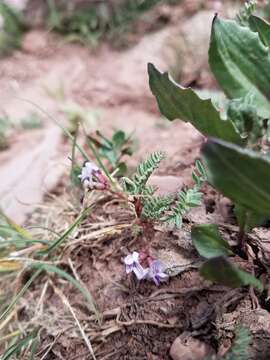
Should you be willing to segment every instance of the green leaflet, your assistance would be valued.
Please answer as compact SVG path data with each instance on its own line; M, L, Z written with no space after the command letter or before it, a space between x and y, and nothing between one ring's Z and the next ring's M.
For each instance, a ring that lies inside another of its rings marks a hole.
M157 100L161 113L169 120L179 119L186 122L190 122L194 127L204 135L219 138L223 140L239 144L241 143L241 138L231 122L229 121L222 120L218 111L214 106L210 99L204 100L197 95L191 88L183 88L170 79L168 73L160 73L153 64L148 64L149 82L151 90Z
M243 97L251 92L254 96L254 102L258 107L259 115L266 117L270 116L270 105L269 101L270 85L270 57L268 48L261 41L258 34L254 32L247 27L239 25L236 21L219 19L217 16L213 20L209 53L209 61L210 67L221 87L229 98L238 98Z
M220 360L248 360L249 358L249 343L250 345L252 339L249 330L245 328L240 326L241 327L238 326L236 330L235 337L232 346Z
M223 255L228 255L232 254L229 244L222 238L218 230L217 225L213 224L204 224L200 225L193 225L191 235L192 241L196 249L200 255L206 258L210 258Z
M221 141L212 139L203 145L202 150L203 159L206 166L208 179L209 183L219 190L223 194L233 200L234 202L254 211L259 214L266 215L270 215L270 160L255 152L250 150L246 150L238 146Z
M253 31L258 33L262 42L267 46L269 46L270 44L270 24L263 19L259 17L252 15L251 15L248 22L251 29Z
M226 258L222 256L212 258L208 260L201 266L200 271L200 275L206 279L220 284L234 288L242 286L250 285L256 287L259 291L263 291L263 287L262 283L250 274L240 269L234 265Z

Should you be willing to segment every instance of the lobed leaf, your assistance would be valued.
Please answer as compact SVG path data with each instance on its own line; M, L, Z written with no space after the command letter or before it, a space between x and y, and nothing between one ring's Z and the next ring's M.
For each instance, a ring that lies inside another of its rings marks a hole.
M214 106L210 99L206 100L201 98L190 88L186 88L182 87L169 78L168 73L160 73L153 64L148 64L149 82L151 90L157 101L159 106L160 112L169 120L179 119L186 122L190 122L194 127L204 135L219 138L231 142L239 144L241 143L241 138L234 126L230 121L222 120L218 111Z

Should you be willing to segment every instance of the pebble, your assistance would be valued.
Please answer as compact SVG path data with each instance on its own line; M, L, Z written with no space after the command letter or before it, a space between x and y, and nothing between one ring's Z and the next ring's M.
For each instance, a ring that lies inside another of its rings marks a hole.
M170 351L170 355L173 360L202 360L206 358L204 357L210 356L214 354L214 350L208 345L205 343L201 341L191 337L185 338L181 336L178 336L174 341L171 347Z

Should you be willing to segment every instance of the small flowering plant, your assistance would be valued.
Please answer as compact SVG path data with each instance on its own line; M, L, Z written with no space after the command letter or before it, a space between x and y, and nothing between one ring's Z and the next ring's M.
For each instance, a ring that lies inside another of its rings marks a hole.
M166 273L166 267L164 263L159 260L155 259L149 255L147 255L144 253L139 254L138 252L134 251L133 253L128 255L124 258L124 262L126 269L126 274L134 273L134 274L138 280L144 280L153 281L158 287L161 282L168 280L168 276ZM149 267L144 268L142 263L146 263Z
M99 168L98 166L91 162L87 161L82 168L81 173L78 177L80 178L82 184L85 189L94 190L92 189L101 190L105 190L109 188L109 184L107 179Z
M142 226L146 232L150 233L154 223L163 223L180 228L182 225L182 219L192 208L201 205L202 195L200 189L206 177L203 166L198 159L195 163L195 168L192 175L195 185L190 188L185 188L178 193L165 196L155 196L157 189L158 188L146 185L148 180L154 171L158 168L160 163L165 157L164 152L154 152L145 160L139 164L135 173L131 178L123 177L120 184L116 182L115 183L119 191L115 191L114 187L98 166L92 162L88 161L84 163L77 178L79 178L85 190L95 190L108 191L121 199L126 201L134 210L136 217L136 224Z

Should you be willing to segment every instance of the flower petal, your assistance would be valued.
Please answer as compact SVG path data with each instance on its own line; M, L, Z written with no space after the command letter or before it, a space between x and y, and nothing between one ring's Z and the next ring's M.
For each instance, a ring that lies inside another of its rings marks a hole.
M148 269L144 269L138 262L133 268L133 271L136 276L138 280L142 280L142 279L146 278L146 277L148 273Z

